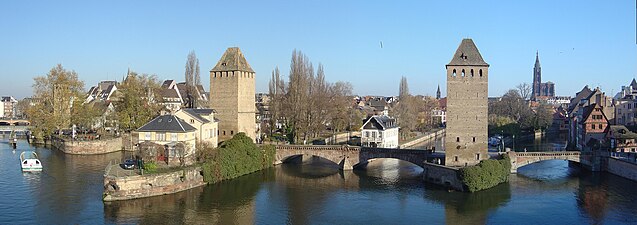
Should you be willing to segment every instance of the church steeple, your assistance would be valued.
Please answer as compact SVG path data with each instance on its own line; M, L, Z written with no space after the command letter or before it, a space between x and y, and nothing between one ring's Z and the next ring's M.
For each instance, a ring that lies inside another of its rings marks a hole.
M436 95L436 99L440 99L441 98L441 94L440 87L438 84Z
M540 66L539 55L539 51L536 51L536 55L535 68L538 68L539 70Z

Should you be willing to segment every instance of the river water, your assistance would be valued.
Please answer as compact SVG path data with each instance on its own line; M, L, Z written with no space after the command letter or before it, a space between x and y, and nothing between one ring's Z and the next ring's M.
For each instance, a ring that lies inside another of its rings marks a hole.
M15 154L5 142L0 144L0 224L374 224L637 224L637 183L607 173L592 173L568 166L568 162L557 160L540 162L519 169L519 173L510 176L510 182L485 191L472 194L448 191L422 182L419 178L421 168L410 163L389 159L370 162L366 170L340 172L334 165L315 159L309 164L285 164L228 181L169 195L128 201L105 203L101 201L103 171L109 160L120 159L123 153L94 156L74 156L43 148L31 147L21 141ZM45 168L42 172L22 173L19 166L19 153L25 150L36 150Z

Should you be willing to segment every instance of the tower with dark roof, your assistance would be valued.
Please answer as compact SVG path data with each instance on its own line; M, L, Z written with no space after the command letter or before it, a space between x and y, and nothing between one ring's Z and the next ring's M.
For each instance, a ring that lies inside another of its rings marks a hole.
M445 165L450 166L461 166L474 165L485 159L488 159L487 145L488 107L488 71L489 65L483 59L472 39L463 39L456 51L451 61L446 65L447 75L447 123L445 143Z
M217 113L214 115L220 120L218 133L219 141L229 140L236 133L243 132L255 141L256 133L255 114L256 110L255 105L255 73L238 47L232 47L227 49L216 65L210 72L210 105Z

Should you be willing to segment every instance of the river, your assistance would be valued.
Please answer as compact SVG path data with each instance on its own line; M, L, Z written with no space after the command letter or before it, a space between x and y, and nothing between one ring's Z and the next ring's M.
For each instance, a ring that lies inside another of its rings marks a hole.
M421 168L409 163L391 159L379 159L368 164L367 170L339 171L334 165L315 158L306 164L286 164L231 180L170 195L128 201L105 203L101 201L103 171L108 161L123 158L123 153L89 156L66 155L58 151L32 147L21 141L15 154L5 142L0 144L0 224L265 224L497 224L637 224L637 194L634 190L637 183L606 173L593 173L568 166L567 162L559 160L545 161L520 168L518 174L510 175L510 182L485 191L472 194L448 191L422 182L419 178ZM42 172L22 173L18 161L19 152L32 149L37 152L45 168Z

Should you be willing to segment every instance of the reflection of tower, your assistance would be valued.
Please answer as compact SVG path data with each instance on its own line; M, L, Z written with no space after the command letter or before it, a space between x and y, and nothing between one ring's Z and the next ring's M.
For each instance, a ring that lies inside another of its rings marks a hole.
M487 100L488 88L488 71L489 65L483 59L474 43L471 39L463 39L450 62L446 65L447 73L447 123L445 143L445 165L450 166L460 166L475 165L484 159L488 159L487 150L487 122L488 104Z

